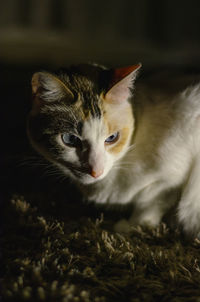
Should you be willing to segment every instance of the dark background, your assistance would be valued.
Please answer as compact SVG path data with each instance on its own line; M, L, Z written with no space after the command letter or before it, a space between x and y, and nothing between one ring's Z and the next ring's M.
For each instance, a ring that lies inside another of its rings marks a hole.
M143 73L159 69L178 68L184 70L198 71L200 67L200 1L152 0L104 0L98 1L89 0L0 0L0 89L1 127L2 131L1 142L2 157L1 180L3 196L9 196L15 193L23 193L32 186L41 191L44 186L37 171L28 172L20 162L25 161L30 150L26 137L26 116L29 109L31 95L30 84L32 73L37 70L50 69L56 69L73 63L88 62L96 62L112 66L120 66L143 62Z

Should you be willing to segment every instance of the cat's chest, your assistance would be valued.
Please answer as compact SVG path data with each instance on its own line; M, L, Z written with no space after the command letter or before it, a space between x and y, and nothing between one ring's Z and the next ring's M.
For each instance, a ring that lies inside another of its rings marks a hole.
M166 149L164 153L161 147L156 156L153 152L150 154L140 153L135 157L125 159L120 164L119 168L114 169L107 177L92 190L89 191L86 197L89 200L95 201L96 203L117 204L124 204L135 201L139 199L148 201L155 195L157 191L167 191L173 188L178 187L182 184L187 176L187 173L190 167L190 160L186 149L177 148L174 146L170 152Z
M121 166L121 168L113 168L113 169L104 180L88 190L86 193L86 198L93 201L97 203L105 204L124 204L133 201L134 197L145 187L157 181L158 177L156 169L152 169L149 171L143 167L143 165L138 162L133 162L128 165Z
M155 173L144 173L146 172L140 173L133 173L133 171L130 167L129 173L124 173L122 170L114 177L111 175L106 178L101 184L93 190L91 190L86 194L86 198L93 201L97 203L106 204L125 204L129 202L134 200L134 199L138 194L141 191L146 187L156 182L158 178Z

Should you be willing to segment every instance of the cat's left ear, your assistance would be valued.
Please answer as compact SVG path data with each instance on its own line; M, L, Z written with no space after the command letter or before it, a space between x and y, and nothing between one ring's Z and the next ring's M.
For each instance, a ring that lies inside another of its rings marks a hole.
M114 69L113 74L110 85L111 88L107 91L104 97L105 101L109 103L118 104L122 103L128 99L131 95L131 90L130 90L132 87L138 71L141 67L142 66L140 63L138 64L122 68L120 68Z
M58 101L66 96L69 100L73 100L74 96L70 89L56 76L47 72L38 72L33 75L32 80L32 93L34 97L38 98L43 101L48 102Z

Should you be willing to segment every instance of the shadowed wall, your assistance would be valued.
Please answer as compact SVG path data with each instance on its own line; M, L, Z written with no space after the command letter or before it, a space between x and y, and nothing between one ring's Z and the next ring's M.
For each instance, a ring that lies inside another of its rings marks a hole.
M157 66L161 64L180 65L194 65L199 64L200 32L199 1L195 0L190 2L186 1L128 0L124 1L108 0L97 1L89 0L5 0L0 0L0 62L27 64L50 64L54 66L83 61L95 61L112 64L129 64L136 61L141 61L148 67Z

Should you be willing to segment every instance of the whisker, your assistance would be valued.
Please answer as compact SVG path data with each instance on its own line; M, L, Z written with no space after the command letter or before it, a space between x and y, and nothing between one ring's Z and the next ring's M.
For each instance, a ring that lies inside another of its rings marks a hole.
M27 156L27 157L22 159L18 161L18 167L26 167L33 168L37 167L42 169L41 176L42 177L50 176L59 177L63 175L65 173L62 173L56 165L50 162L44 161L46 160L38 156Z
M127 149L127 153L128 152L132 150L136 147L136 144L134 144L130 145Z
M130 167L114 166L113 165L113 169L126 170L130 170Z
M127 162L115 163L114 166L125 167L129 167L130 169L130 165L134 162L131 161L129 162Z
M69 179L68 175L66 174L61 170L59 168L56 164L48 161L39 155L29 155L24 158L19 160L18 161L18 167L20 167L25 168L23 167L32 168L39 168L40 170L40 177L43 178L52 177L59 182L63 182L67 180L65 179ZM73 170L73 165L71 167Z
M26 156L25 158L21 159L19 159L17 165L18 163L19 168L21 166L27 166L25 165L29 166L31 165L44 166L48 165L48 163L42 158L38 156Z

